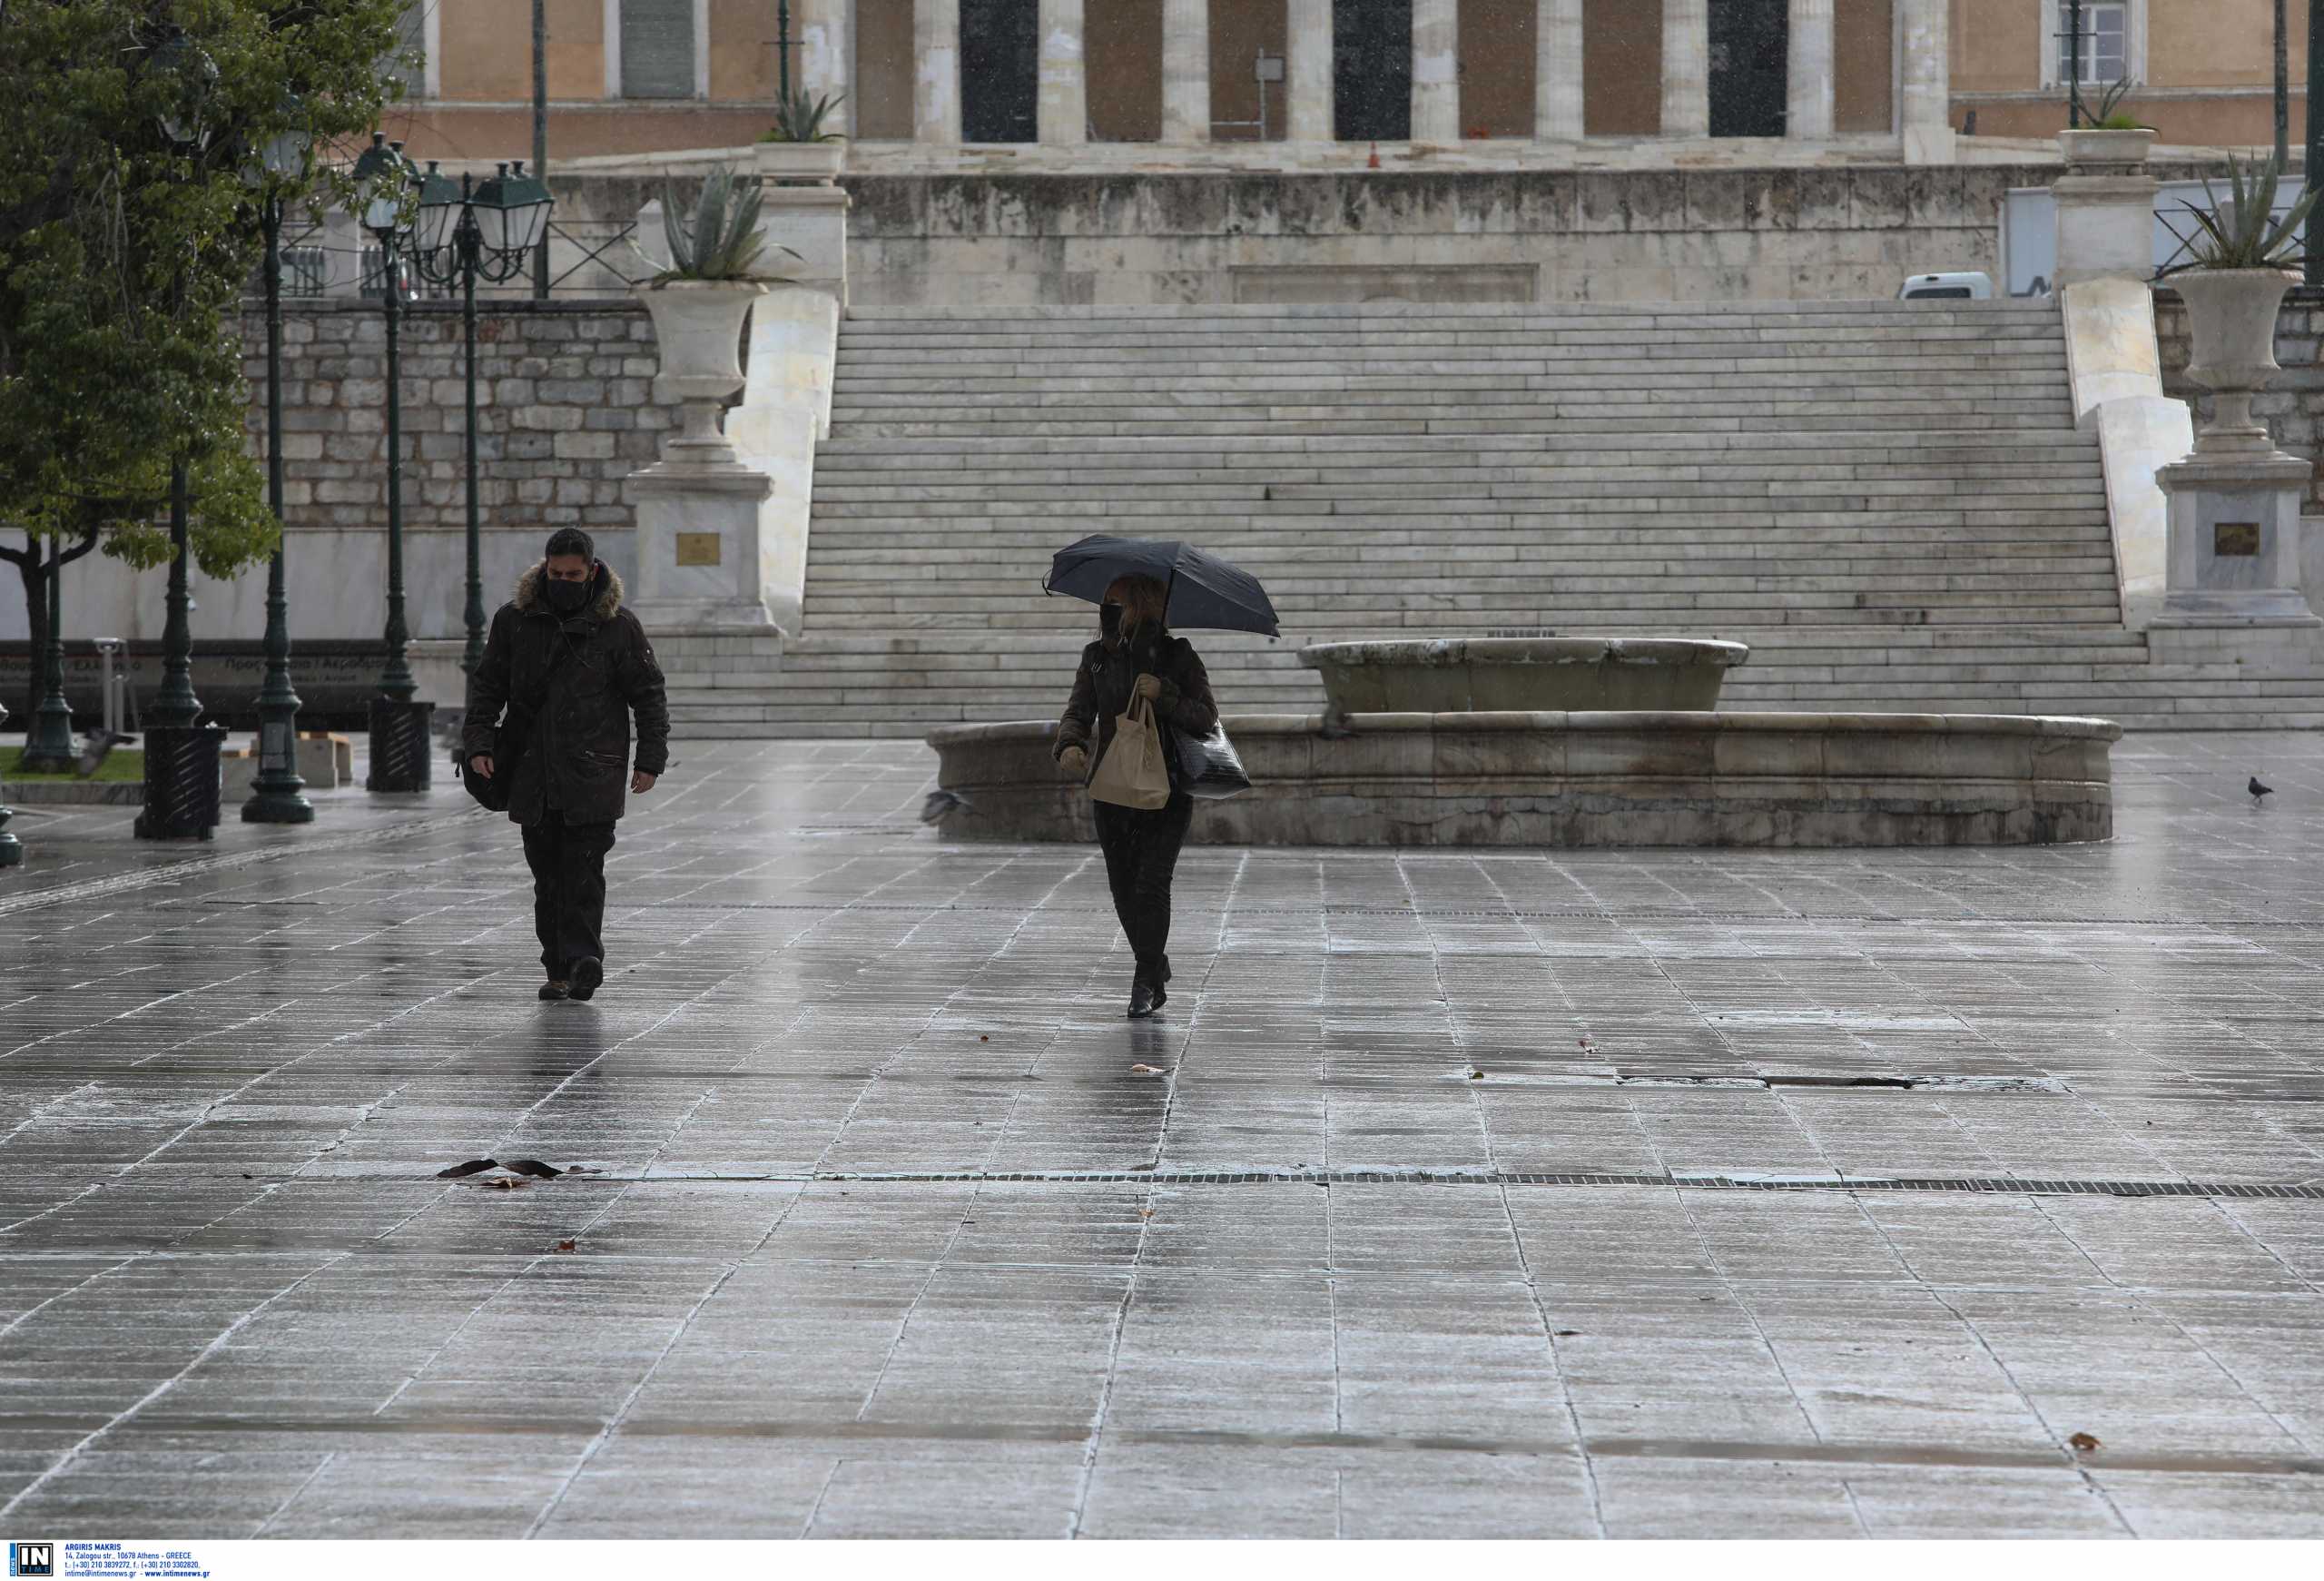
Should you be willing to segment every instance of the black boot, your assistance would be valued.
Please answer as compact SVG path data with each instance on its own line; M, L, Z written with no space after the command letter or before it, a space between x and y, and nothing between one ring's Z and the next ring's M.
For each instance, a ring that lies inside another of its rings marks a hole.
M575 1000L588 1001L603 982L603 966L601 961L594 957L584 957L575 962L572 970L570 995Z
M1148 1019L1153 1014L1156 1003L1154 990L1141 978L1134 982L1128 1014L1129 1019Z

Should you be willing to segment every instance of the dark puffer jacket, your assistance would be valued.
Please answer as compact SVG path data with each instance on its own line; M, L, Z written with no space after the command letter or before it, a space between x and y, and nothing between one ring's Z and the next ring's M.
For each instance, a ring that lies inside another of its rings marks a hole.
M1218 714L1204 665L1188 641L1165 632L1115 648L1099 640L1084 648L1072 692L1053 741L1053 756L1077 745L1088 750L1093 768L1113 739L1118 717L1127 710L1136 679L1140 674L1154 673L1162 684L1154 712L1167 731L1197 737L1206 736L1217 723Z
M592 586L596 596L581 613L562 619L548 608L543 593L544 565L537 563L520 577L513 598L493 618L483 658L468 687L462 746L464 757L493 751L495 726L507 707L511 723L522 727L535 701L546 697L538 716L532 720L511 792L508 815L517 824L537 824L552 805L571 823L611 822L624 815L627 787L630 713L635 712L637 730L636 770L658 776L666 768L668 722L664 677L639 620L621 606L623 585L610 568L600 565Z

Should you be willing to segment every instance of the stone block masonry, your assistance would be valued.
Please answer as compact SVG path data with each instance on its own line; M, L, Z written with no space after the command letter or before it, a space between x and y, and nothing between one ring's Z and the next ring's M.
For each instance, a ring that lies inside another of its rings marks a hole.
M634 511L622 494L623 479L655 459L676 413L652 394L660 360L647 314L626 298L539 302L520 300L481 302L478 330L478 473L487 607L497 606L552 529L571 524L591 531L607 562L628 577ZM384 315L378 301L299 300L284 306L285 509L292 635L297 643L376 640L381 628L387 492ZM401 322L406 567L414 638L457 638L465 633L464 379L461 318L457 301L413 304ZM90 561L65 580L66 631L158 641L163 619L159 578L140 578L110 560ZM202 644L255 638L264 630L266 576L261 567L228 583L195 577L194 637ZM250 451L262 458L265 442L265 332L262 311L253 302L241 319ZM26 621L14 577L0 579L0 642L23 638Z
M478 332L478 470L480 504L486 530L545 530L567 524L615 534L630 529L632 511L622 497L621 479L656 457L663 430L675 426L675 411L652 399L658 356L647 315L626 301L535 302L495 301L481 309ZM300 302L286 308L284 334L285 516L292 531L378 529L385 524L386 495L384 314L376 301ZM465 530L462 320L456 302L411 305L401 322L406 528L415 532ZM264 320L253 310L243 320L252 450L262 453L265 431Z

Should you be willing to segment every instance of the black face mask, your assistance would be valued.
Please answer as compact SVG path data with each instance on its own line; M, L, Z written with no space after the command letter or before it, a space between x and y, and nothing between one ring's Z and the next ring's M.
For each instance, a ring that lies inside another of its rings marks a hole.
M1105 603L1100 606L1101 637L1110 644L1118 640L1123 612L1123 607L1115 603Z
M560 616L568 616L579 613L588 602L594 585L594 579L576 582L545 578L544 594L550 609Z

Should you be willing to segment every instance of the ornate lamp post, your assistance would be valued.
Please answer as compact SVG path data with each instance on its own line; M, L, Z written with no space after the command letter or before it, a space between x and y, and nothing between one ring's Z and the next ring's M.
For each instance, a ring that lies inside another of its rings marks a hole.
M61 627L61 573L64 561L62 538L52 538L46 590L46 637L38 658L42 666L43 694L29 726L20 766L26 772L59 772L73 766L75 755L72 738L72 715L64 693L64 649Z
M21 865L24 854L21 841L6 828L14 815L14 810L0 804L0 869ZM4 705L0 705L0 723L5 723L8 714Z
M382 256L385 305L385 359L387 416L387 581L386 658L370 713L369 790L395 793L425 791L429 779L428 718L432 705L412 699L418 686L409 665L402 548L399 328L402 249L409 238L419 173L397 143L374 132L372 145L358 159L351 173L357 187L356 217L379 242Z
M284 546L279 543L270 567L265 639L266 672L257 706L260 717L260 762L252 795L241 810L244 822L301 824L313 821L314 808L302 794L305 783L297 771L297 716L300 704L290 677ZM269 508L279 525L283 521L284 473L281 400L281 229L284 184L305 174L310 140L304 133L288 132L268 141L245 175L260 187L265 252L263 269L267 331L268 473Z
M524 162L503 163L479 187L465 173L456 185L431 160L421 190L413 263L423 277L438 285L459 282L462 287L466 416L464 450L467 560L466 645L462 668L472 676L482 658L487 632L480 559L480 516L478 469L477 328L476 289L479 278L497 286L515 279L527 269L555 203L545 183L524 172Z
M133 827L138 838L209 838L218 820L220 792L218 754L223 730L198 725L202 710L192 687L189 571L190 496L187 458L182 453L172 458L170 479L170 527L172 548L163 642L163 679L149 717L143 808ZM180 104L157 117L162 134L184 156L199 157L210 137L202 122L202 108L219 74L214 63L180 32L173 32L153 50L152 65L183 84Z

